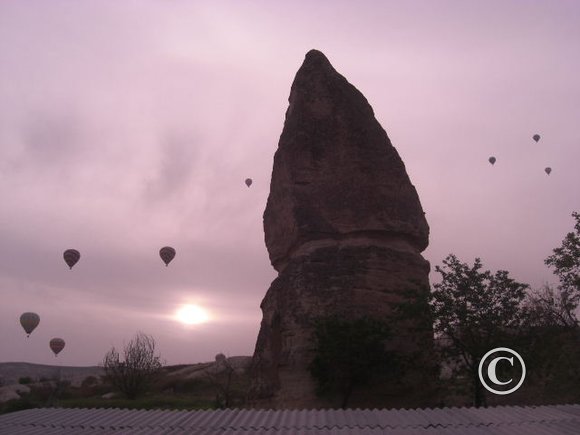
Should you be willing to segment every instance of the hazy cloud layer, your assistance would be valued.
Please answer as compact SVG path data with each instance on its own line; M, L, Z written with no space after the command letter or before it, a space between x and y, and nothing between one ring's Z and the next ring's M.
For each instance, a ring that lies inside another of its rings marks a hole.
M415 1L398 4L338 2L82 2L6 1L0 7L0 361L55 362L47 346L50 338L60 335L68 344L57 360L63 364L96 364L111 345L120 345L138 330L154 334L169 364L213 359L216 352L251 355L261 319L259 304L274 276L263 241L262 216L268 194L272 160L282 128L292 79L309 48L321 49L344 76L364 93L403 159L421 199L431 230L431 243L425 254L433 266L452 251L467 262L479 255L488 269L509 269L516 278L536 286L554 279L542 262L573 227L571 212L580 209L580 128L580 94L578 44L580 37L580 6L576 1L542 2L493 1L475 5L459 1ZM207 308L211 321L199 326L182 326L171 317L182 304L195 303ZM40 327L26 340L17 319L23 311L37 311L41 317ZM81 250L82 258L71 272L63 262L62 251L71 247ZM178 255L167 269L158 257L159 247L173 245ZM246 177L255 179L250 190L243 184ZM536 132L543 136L538 144L530 138ZM486 160L492 155L498 159L493 168ZM549 177L543 172L546 165L554 169Z

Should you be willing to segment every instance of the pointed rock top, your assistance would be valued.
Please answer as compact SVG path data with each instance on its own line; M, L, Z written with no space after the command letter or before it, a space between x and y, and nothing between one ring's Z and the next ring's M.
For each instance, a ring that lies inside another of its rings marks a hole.
M297 72L291 88L291 93L289 99L290 104L286 121L293 122L288 119L295 107L300 107L304 115L316 119L329 116L330 107L349 106L351 111L359 113L364 113L374 118L374 112L364 96L339 73L335 69L325 55L320 51L313 49L307 53L301 66Z
M295 82L313 82L315 76L319 78L325 77L325 82L330 77L339 77L345 80L334 68L327 57L320 51L313 49L306 53L305 58L301 66L296 75Z
M325 63L329 65L330 65L330 63L328 59L321 51L314 49L313 49L306 53L304 64L311 63L311 64L320 63Z
M300 76L309 75L314 72L322 72L334 74L338 74L326 56L320 51L313 49L306 53L304 61L298 72L297 71L296 79L299 79Z

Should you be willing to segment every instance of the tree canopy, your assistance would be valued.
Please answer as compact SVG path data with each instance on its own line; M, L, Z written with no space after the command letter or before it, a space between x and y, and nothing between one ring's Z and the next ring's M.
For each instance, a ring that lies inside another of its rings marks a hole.
M386 340L390 337L389 329L385 323L366 317L350 320L339 317L330 317L317 321L315 335L316 354L310 366L311 373L318 382L319 393L325 393L338 392L341 396L341 407L346 408L349 400L354 389L358 386L367 384L374 377L393 369L394 363L394 356L385 349Z
M460 359L462 368L467 368L472 382L474 405L479 406L485 404L485 394L479 381L477 371L479 362L486 352L496 347L504 347L516 341L521 327L525 322L525 303L527 284L517 282L509 276L509 272L502 270L493 273L488 270L482 270L482 261L477 257L472 266L462 262L454 255L450 254L443 261L443 267L436 266L435 271L441 274L441 282L434 284L431 296L431 304L434 321L434 333L446 343L441 348L446 357Z
M580 303L580 213L574 211L572 215L575 221L574 231L567 234L563 240L561 246L553 250L553 254L545 260L545 264L554 269L554 273L559 279L560 283L558 289L560 294L558 296L565 307L571 319L576 326L579 323L574 311Z

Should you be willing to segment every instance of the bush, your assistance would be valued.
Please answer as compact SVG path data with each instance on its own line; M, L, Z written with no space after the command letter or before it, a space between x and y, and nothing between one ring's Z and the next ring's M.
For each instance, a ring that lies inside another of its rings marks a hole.
M395 371L397 366L394 355L386 350L386 341L390 336L389 328L385 323L365 317L354 320L346 320L340 317L330 317L317 321L315 335L316 354L310 366L310 372L317 381L319 395L336 391L341 395L341 407L346 408L353 390L360 385L367 385L376 375L384 375L388 371Z
M40 405L34 402L27 397L22 397L24 398L10 400L0 405L0 414L2 414L41 407Z

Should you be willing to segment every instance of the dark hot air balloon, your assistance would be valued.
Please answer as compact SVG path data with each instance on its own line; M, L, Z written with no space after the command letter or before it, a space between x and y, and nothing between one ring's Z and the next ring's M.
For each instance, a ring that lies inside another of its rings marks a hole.
M80 252L74 249L66 249L68 250L64 251L63 257L66 263L69 267L70 269L79 261L80 257Z
M174 248L167 246L160 249L159 254L164 263L168 266L168 264L172 261L176 254L176 252Z
M545 171L547 175L551 175L550 174L552 170L550 167L546 167L544 171Z
M247 178L245 181L245 185L246 184L248 188L252 185L253 180L251 178Z
M541 136L539 134L535 134L534 136L533 134L533 139L536 143L540 140Z
M491 157L487 160L493 165L495 164L496 160L496 158L492 156L493 157Z
M37 313L30 312L25 312L20 317L20 322L23 328L27 334L28 337L32 331L38 326L40 319Z
M63 350L65 346L65 342L63 339L59 338L54 338L52 339L51 339L49 344L50 348L54 353L55 357Z

